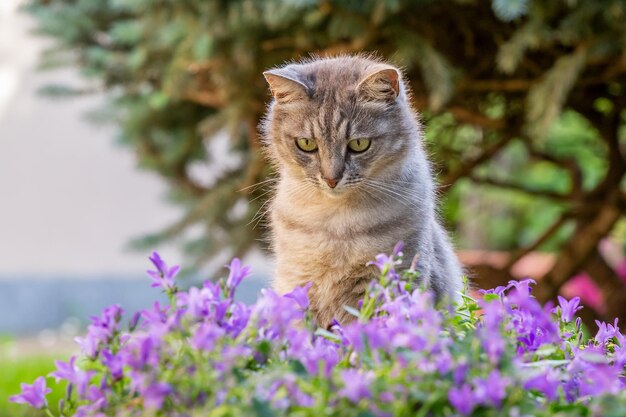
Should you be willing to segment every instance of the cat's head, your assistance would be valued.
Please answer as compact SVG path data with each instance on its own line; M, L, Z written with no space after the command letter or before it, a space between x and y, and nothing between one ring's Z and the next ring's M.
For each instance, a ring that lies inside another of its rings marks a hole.
M283 174L296 177L324 190L330 195L340 195L357 188L363 183L378 181L381 177L393 175L417 140L415 136L416 122L407 102L407 93L399 70L385 63L361 57L337 57L287 65L264 73L274 98L264 121L261 126L270 157L280 168Z

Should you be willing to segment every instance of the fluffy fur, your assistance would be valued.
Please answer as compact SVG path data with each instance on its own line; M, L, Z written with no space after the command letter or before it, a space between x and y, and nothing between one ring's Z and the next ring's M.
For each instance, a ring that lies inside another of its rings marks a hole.
M361 56L346 56L293 63L264 73L274 97L261 127L269 158L277 167L279 178L270 208L273 247L276 257L275 291L284 293L312 281L309 298L319 325L328 326L334 317L341 322L349 321L350 315L343 309L344 305L356 307L368 284L378 273L375 267L365 265L381 252L389 253L398 241L404 241L405 268L418 253L418 267L424 284L433 289L438 298L456 299L462 287L462 272L447 235L436 215L435 189L430 166L423 148L421 129L417 115L410 107L407 88L398 69L381 61ZM349 150L347 144L351 139L369 139L371 144L365 152L356 153ZM304 152L295 145L298 138L314 139L319 147L315 152Z

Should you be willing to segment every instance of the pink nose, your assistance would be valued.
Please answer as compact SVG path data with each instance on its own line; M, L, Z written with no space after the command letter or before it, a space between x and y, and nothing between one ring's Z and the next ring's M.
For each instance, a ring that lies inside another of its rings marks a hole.
M336 186L338 182L338 180L336 179L323 178L326 183L327 183L329 187L334 189Z

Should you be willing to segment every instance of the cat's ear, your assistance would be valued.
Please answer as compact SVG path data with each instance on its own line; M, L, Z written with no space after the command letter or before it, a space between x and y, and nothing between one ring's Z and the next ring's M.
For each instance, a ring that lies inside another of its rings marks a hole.
M358 94L368 100L390 102L395 101L400 92L400 74L395 68L385 67L386 68L379 69L369 74L358 84L357 88Z
M284 69L267 70L263 74L270 87L272 94L278 103L286 103L306 99L308 96L308 90L305 84L303 84L293 72L285 71Z

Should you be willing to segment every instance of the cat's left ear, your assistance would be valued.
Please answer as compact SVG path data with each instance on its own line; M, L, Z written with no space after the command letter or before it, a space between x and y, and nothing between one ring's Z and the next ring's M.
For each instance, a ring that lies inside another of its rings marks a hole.
M388 67L379 69L369 74L358 84L357 89L358 93L368 100L390 102L395 101L400 93L400 74L395 68Z
M308 90L304 83L302 83L294 73L283 69L267 70L263 74L270 87L272 94L278 103L284 103L291 102L304 99L308 97Z

